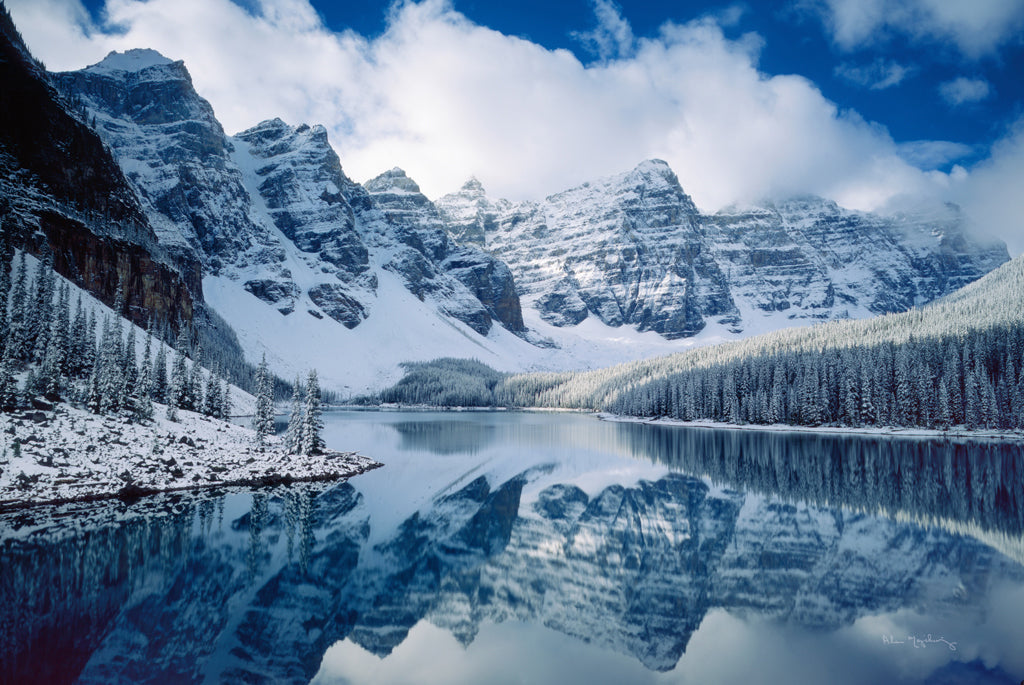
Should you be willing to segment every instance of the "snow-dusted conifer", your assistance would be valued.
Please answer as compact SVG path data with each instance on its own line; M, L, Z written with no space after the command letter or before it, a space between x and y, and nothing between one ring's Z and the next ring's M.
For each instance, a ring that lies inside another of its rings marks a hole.
M194 359L189 368L186 381L184 403L184 407L196 411L202 411L203 407L203 385L201 375L201 369L202 349L200 345L195 352Z
M222 418L222 412L220 392L220 385L216 369L213 369L207 376L203 393L203 414L216 418Z
M14 368L15 360L9 350L11 346L5 343L0 359L0 411L10 411L16 408L20 401L20 394L17 382L14 376Z
M304 413L304 407L302 399L302 385L301 378L297 375L295 379L291 401L291 409L285 437L285 446L288 454L297 454L301 453L303 445Z
M11 278L11 273L13 265L13 252L7 232L0 225L0 348L5 345L8 331L8 303L12 285Z
M310 371L307 379L305 393L305 407L303 420L302 441L302 452L308 455L317 455L323 452L325 445L321 433L323 429L321 399L316 369Z
M9 305L10 311L8 333L10 348L9 353L14 364L27 360L30 350L26 319L26 305L28 301L26 286L27 270L26 252L22 251L19 256L17 274L13 279Z
M257 367L256 382L256 404L252 426L256 434L255 439L257 446L262 447L266 444L266 438L274 433L274 424L272 379L268 370L265 353Z
M222 414L224 419L228 419L232 416L233 408L230 392L230 383L224 378L221 394L222 402Z
M158 342L157 349L153 365L151 390L151 394L154 400L160 402L167 402L168 388L167 362L166 347L162 342Z
M139 372L136 351L136 339L135 326L129 323L128 327L127 338L122 350L122 370L124 378L125 390L126 396L134 396L136 393L136 385L138 381Z
M48 342L51 322L55 276L53 269L53 255L46 244L44 257L38 261L34 281L33 294L27 308L26 324L32 359L41 362L44 358Z
M176 407L185 408L188 396L188 370L186 366L186 357L187 339L184 327L182 327L177 338L174 357L168 382L167 403Z
M87 373L92 371L96 364L98 359L97 334L97 323L95 310L90 310L88 315L86 327L86 334L84 340L83 356L84 370Z

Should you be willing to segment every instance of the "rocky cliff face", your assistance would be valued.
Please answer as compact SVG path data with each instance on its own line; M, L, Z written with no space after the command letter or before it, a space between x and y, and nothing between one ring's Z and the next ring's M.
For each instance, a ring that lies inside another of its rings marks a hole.
M232 148L209 103L196 93L183 63L170 61L152 50L131 50L125 53L112 53L101 62L79 71L55 74L53 78L63 92L82 101L95 128L111 149L140 198L163 246L169 251L186 254L202 262L214 274L227 264L275 261L275 242L252 220L248 193L242 183L241 173L231 161Z
M666 163L653 159L627 173L589 183L551 196L539 203L490 202L476 181L437 202L451 234L486 248L509 263L528 305L554 326L573 326L592 314L609 326L628 326L674 338L692 336L713 323L723 332L749 332L835 318L862 317L901 310L939 298L984 274L1009 259L1004 245L984 245L968 237L956 207L941 208L928 214L886 217L841 209L832 202L812 197L747 208L730 208L711 215L700 214Z
M401 274L412 292L422 299L425 295L444 293L448 300L462 289L451 283L452 278L472 294L472 299L460 298L461 302L448 312L484 335L490 329L492 318L514 332L524 331L518 294L511 272L503 262L471 245L459 245L449 237L444 221L434 204L420 192L418 185L397 167L365 183L374 208L378 210L377 222L387 226L381 232L394 237L398 243L396 255L384 266Z
M53 251L55 270L111 305L119 287L123 289L131 318L143 326L151 315L177 326L178 320L191 321L195 304L203 301L199 264L186 254L170 254L161 248L155 232L134 191L96 133L87 124L82 101L61 97L51 84L49 75L31 58L4 10L0 15L0 196L0 223L3 231L14 237L15 244L39 255L45 244Z

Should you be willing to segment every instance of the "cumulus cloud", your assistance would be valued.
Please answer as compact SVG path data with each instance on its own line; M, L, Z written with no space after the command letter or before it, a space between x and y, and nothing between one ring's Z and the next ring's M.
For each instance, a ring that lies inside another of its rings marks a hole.
M959 77L940 84L938 88L941 97L953 107L978 102L987 98L990 94L991 89L989 84L985 79L977 78Z
M762 39L751 33L737 40L726 39L716 18L707 17L687 24L665 24L656 38L634 39L610 2L594 4L619 56L585 66L569 51L553 50L472 23L442 0L396 4L384 33L374 39L326 30L306 0L254 0L247 10L228 0L107 0L104 25L91 26L77 0L9 0L8 4L30 46L53 68L73 69L98 61L107 51L149 46L187 63L198 91L210 101L228 132L235 132L277 115L292 123L324 123L348 173L360 182L396 165L405 168L430 197L457 189L470 174L479 177L492 195L515 199L538 198L593 178L628 170L646 157L668 160L699 206L710 211L729 203L802 193L819 193L849 207L872 209L896 195L939 191L949 186L949 176L917 167L883 128L829 102L814 84L799 76L764 74L757 66Z
M621 14L620 8L610 0L593 0L592 4L597 22L597 26L589 32L578 32L573 35L602 60L629 56L632 51L634 43L634 38L630 24Z
M967 2L944 0L810 0L802 5L813 9L823 20L835 43L842 48L848 50L886 40L895 35L905 35L916 41L951 41L965 57L974 59L991 54L1009 41L1016 40L1024 26L1024 0L974 0Z
M956 199L962 206L978 232L1004 239L1012 256L1024 253L1024 195L1021 191L1021 181L1024 177L1024 117L1021 117L993 148L991 156L971 169L970 173L956 187Z
M837 76L855 85L873 90L884 90L899 85L917 70L913 67L880 58L868 64L857 64L846 62L839 64L834 71Z

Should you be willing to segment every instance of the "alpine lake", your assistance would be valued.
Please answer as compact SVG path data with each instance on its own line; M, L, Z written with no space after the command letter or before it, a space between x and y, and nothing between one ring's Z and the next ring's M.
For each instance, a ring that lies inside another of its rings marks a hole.
M576 413L339 411L324 414L327 446L370 455L386 466L345 482L163 494L128 503L113 501L32 508L0 514L0 682L7 683L724 683L1017 683L1024 679L1024 450L1020 442L714 429L612 422Z

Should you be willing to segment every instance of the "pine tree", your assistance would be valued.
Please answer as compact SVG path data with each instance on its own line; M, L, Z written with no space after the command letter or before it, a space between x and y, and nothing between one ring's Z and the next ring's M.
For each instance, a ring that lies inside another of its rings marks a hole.
M109 317L104 318L100 349L95 367L100 401L100 413L116 412L125 405L123 368L122 367L122 347L120 343L120 322L115 329Z
M187 342L183 328L177 339L174 359L168 383L167 398L167 404L180 408L186 408L188 396L188 373L185 350Z
M35 282L35 290L32 305L32 318L27 322L29 326L29 336L32 342L33 350L32 356L35 361L42 362L48 345L52 319L53 299L56 277L53 268L53 256L48 244L44 244L45 252L42 259L38 261Z
M232 416L233 408L230 392L230 383L224 378L221 395L222 401L222 415L225 420L229 419Z
M71 324L69 339L69 375L80 376L86 371L86 345L88 329L87 318L83 308L81 292L78 294L74 318Z
M9 340L4 346L0 360L0 411L12 411L20 404L20 392L14 374L14 367L15 361L10 349L12 347Z
M96 366L98 359L97 334L97 323L95 310L90 310L88 316L86 327L86 334L84 340L83 356L84 368L84 373L90 373Z
M304 411L302 396L302 383L300 378L297 374L294 382L290 415L285 437L286 452L290 454L297 454L301 453L303 445Z
M8 330L8 334L10 349L9 353L15 365L27 360L31 349L28 338L28 333L26 319L26 305L28 301L26 288L27 270L26 252L22 251L19 257L18 272L11 290L9 307L10 311Z
M203 414L216 418L223 418L220 393L220 383L216 369L209 373L207 377L203 394Z
M305 394L305 406L302 435L302 452L308 455L315 455L322 454L325 446L321 433L323 429L321 399L316 369L310 371L307 380Z
M125 391L125 396L130 397L135 395L139 372L136 353L136 339L135 326L129 323L127 338L122 350L122 371L124 379Z
M138 397L152 398L153 371L151 326L147 326L145 341L139 372L138 380L135 386L135 395Z
M260 363L257 368L256 381L256 404L252 427L256 433L255 440L258 447L262 448L266 443L266 438L274 433L274 425L272 380L270 376L264 354Z
M134 410L135 419L139 422L145 422L151 420L154 414L151 393L152 382L151 378L152 370L150 359L150 347L151 337L147 334L143 357L137 381L135 385Z
M86 395L86 406L92 412L98 414L103 410L103 400L100 385L98 365L94 365L90 373L87 384Z
M168 392L167 358L165 344L158 342L153 366L151 394L154 400L162 403L167 402Z
M13 264L13 252L7 232L0 225L0 349L5 345L8 332L8 303L12 286L11 275Z
M186 382L185 403L185 408L195 411L202 411L203 407L202 396L203 387L201 373L202 349L200 345L196 350L194 359L189 369Z

